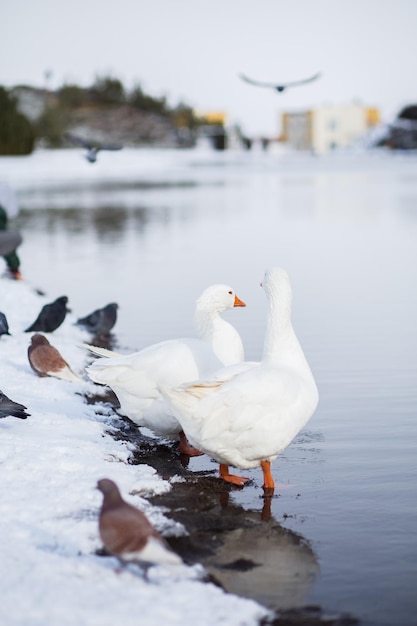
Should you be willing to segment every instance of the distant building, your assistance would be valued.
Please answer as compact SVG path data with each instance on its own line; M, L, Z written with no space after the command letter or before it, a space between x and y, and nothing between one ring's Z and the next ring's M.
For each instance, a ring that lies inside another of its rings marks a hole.
M343 105L328 105L305 111L284 113L282 117L282 124L283 128L281 140L296 150L312 151L317 154L323 154L333 149L347 147L360 137L366 134L370 128L380 123L379 109L366 107L357 103Z
M228 139L225 127L227 116L225 112L221 111L194 111L195 115L206 123L199 126L197 140L197 145L206 145L216 150L224 150L228 148Z

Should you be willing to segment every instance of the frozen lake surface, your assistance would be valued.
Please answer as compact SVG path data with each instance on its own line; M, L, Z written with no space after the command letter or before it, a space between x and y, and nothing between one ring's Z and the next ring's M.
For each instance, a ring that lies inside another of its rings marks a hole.
M130 352L162 339L194 334L192 322L195 301L204 288L214 282L229 282L248 306L226 315L241 333L248 360L261 358L266 305L259 285L266 267L279 264L289 272L294 290L293 323L316 378L320 393L319 408L307 427L272 466L278 487L270 511L282 527L301 535L309 547L304 556L314 575L296 604L317 604L337 613L348 612L370 626L413 626L417 609L417 522L416 518L417 464L417 157L385 154L342 154L324 158L256 153L179 152L148 150L103 154L94 166L86 162L77 151L38 152L28 158L1 158L0 177L14 184L22 208L17 222L25 239L19 252L25 281L44 290L52 299L67 294L72 311L80 317L113 300L121 305L115 332L120 350ZM231 495L232 502L252 511L262 510L261 471L252 470L253 484ZM191 459L190 468L216 468L208 459ZM260 600L274 606L273 592ZM268 554L264 544L258 554Z

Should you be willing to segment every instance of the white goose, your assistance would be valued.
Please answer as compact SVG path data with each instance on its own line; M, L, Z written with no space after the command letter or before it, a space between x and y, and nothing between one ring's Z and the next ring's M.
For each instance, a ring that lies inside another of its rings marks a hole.
M262 283L268 302L268 313L266 333L262 360L258 365L250 364L246 371L236 373L237 367L225 368L209 379L183 385L179 388L163 390L190 443L216 460L220 465L220 476L227 481L242 486L249 479L229 474L229 465L244 469L261 466L264 478L264 489L267 494L273 493L274 482L269 465L290 443L311 417L318 404L318 391L311 371L291 324L291 310L292 292L287 272L277 267L266 272Z
M86 346L93 352L103 357L97 360L86 368L87 375L94 382L107 385L114 391L120 403L120 412L128 417L139 426L147 427L158 435L170 438L180 438L180 452L187 454L201 454L188 445L180 424L174 416L159 389L175 387L185 382L208 376L224 364L232 364L243 360L244 354L243 345L239 334L233 326L221 317L220 313L232 308L246 306L229 285L217 284L206 289L196 303L195 324L201 338L183 338L159 342L133 354L122 355L98 348Z

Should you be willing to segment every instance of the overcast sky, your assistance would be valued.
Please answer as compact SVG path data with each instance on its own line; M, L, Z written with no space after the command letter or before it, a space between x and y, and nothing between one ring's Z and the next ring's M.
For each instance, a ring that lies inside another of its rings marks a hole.
M339 104L358 100L367 105L379 107L384 120L390 121L406 103L417 102L417 0L212 0L204 2L196 0L2 0L0 7L0 83L8 87L17 84L45 85L46 71L51 72L47 86L54 87L71 82L89 86L97 75L111 75L121 80L129 89L137 83L154 96L166 96L172 105L182 100L201 111L225 111L230 123L239 123L246 134L264 134L271 136L278 132L281 113L327 103ZM270 82L291 81L309 76L320 71L323 77L313 83L281 93L245 84L237 75L242 72L253 78Z

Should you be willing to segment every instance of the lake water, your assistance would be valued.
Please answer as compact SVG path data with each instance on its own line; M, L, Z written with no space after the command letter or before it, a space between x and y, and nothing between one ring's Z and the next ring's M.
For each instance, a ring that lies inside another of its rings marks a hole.
M194 334L192 320L195 300L206 286L215 282L229 282L248 306L226 314L242 335L248 360L261 358L266 306L260 283L266 267L282 265L290 275L294 290L293 324L317 380L321 403L307 427L275 462L272 470L278 485L270 510L281 526L302 535L309 547L307 561L314 561L315 574L295 604L319 604L329 611L350 613L369 626L413 626L417 619L417 156L378 154L342 154L324 158L286 154L140 151L125 150L118 154L103 154L95 165L88 164L77 151L40 152L23 159L0 159L0 176L11 180L18 192L22 211L17 220L25 238L20 253L25 281L44 290L53 299L66 293L74 313L80 317L113 300L121 305L115 331L120 349L130 352L162 339ZM262 508L261 470L250 471L254 484L232 494L233 502L256 512ZM189 467L213 467L208 459L193 459Z

